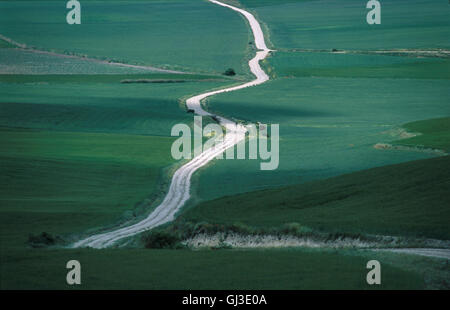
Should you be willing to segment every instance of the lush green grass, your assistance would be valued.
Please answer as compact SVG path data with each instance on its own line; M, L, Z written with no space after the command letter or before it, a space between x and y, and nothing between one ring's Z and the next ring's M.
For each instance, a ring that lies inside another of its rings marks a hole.
M170 154L171 143L170 130L175 123L192 123L192 115L187 113L179 99L222 86L224 81L235 82L217 74L232 66L239 75L247 72L245 53L249 51L249 32L242 18L236 13L202 1L176 1L96 2L83 3L83 22L78 28L65 24L66 10L55 1L0 2L0 15L2 34L33 47L67 53L85 54L102 59L212 73L217 75L129 74L139 70L117 69L108 66L48 55L5 49L0 56L6 65L5 72L41 73L41 75L3 75L0 82L0 139L5 147L0 152L1 191L0 220L0 285L1 289L20 288L65 288L65 263L68 256L83 254L83 268L91 269L87 288L132 288L136 276L141 275L134 288L178 287L174 278L162 284L164 272L148 287L147 263L153 253L145 251L34 250L27 243L29 234L49 233L64 236L67 242L78 235L126 220L131 220L149 210L149 204L161 195L160 191L167 181L167 169L174 161ZM110 266L119 271L124 260L135 257L136 253L142 253L133 264L130 273L117 274L121 279L110 277L108 268L101 270L107 260L114 263ZM143 79L163 80L181 79L191 82L178 84L119 84L124 79L132 80ZM166 253L149 273L156 274L171 253ZM42 75L42 73L79 73L74 75ZM184 261L184 252L174 260ZM192 278L186 277L183 285L188 285ZM203 279L210 277L210 271L203 273ZM12 279L9 271L17 274ZM199 288L205 281L196 284Z
M135 206L159 194L164 177L162 169L174 163L170 153L171 145L174 140L170 135L171 125L178 123L192 123L192 117L180 104L179 99L184 96L220 86L224 82L212 81L172 84L119 84L120 80L137 78L170 78L170 74L143 75L18 75L2 76L0 103L0 139L6 147L1 150L1 199L2 225L14 228L14 235L2 241L12 247L22 247L29 234L45 231L55 234L67 234L80 233L106 225L112 225L119 219L132 219ZM205 78L198 75L181 75L185 78ZM141 206L135 211L142 214Z
M108 250L83 250L30 249L26 243L28 234L45 231L55 234L71 234L114 222L120 216L132 218L131 205L147 196L157 175L157 166L161 166L168 157L162 150L166 150L171 139L162 137L83 133L75 133L4 129L0 131L2 141L9 147L1 150L1 163L2 187L0 255L1 277L0 288L5 289L72 289L65 282L65 263L71 259L80 260L82 268L82 289L322 289L377 289L367 285L365 279L367 259L354 253L327 251L294 250L242 251L220 251ZM390 263L383 265L383 280L382 289L414 289L423 288L425 284L422 275L416 271L405 270Z
M67 250L28 249L21 252L13 252L3 256L1 262L2 274L0 288L5 289L122 289L417 289L424 288L424 280L422 275L415 271L406 271L389 264L382 264L382 286L369 286L365 280L367 272L366 265L368 258L355 256L345 251L287 250L211 251L161 250ZM65 282L66 274L65 263L71 259L78 259L82 267L82 286L70 287ZM26 260L16 258L27 256Z
M204 1L179 0L163 1L152 1L88 1L82 4L82 18L81 25L68 25L65 18L68 10L57 1L0 1L0 24L1 34L28 46L61 52L73 53L128 63L143 64L195 72L208 72L221 73L231 66L239 75L248 72L244 54L249 51L250 34L243 19L235 12Z
M369 54L344 54L321 52L294 52L293 48L329 50L333 48L348 50L365 50L400 48L426 48L447 47L445 39L450 30L448 4L444 1L387 1L382 4L382 26L368 26L365 20L366 8L358 1L286 1L242 0L242 4L257 13L260 20L268 25L271 40L277 51L263 63L274 79L266 84L236 92L221 94L208 100L208 109L222 115L251 122L280 124L280 165L276 171L259 171L259 161L241 160L215 161L213 169L206 169L198 176L194 176L196 188L194 197L201 201L249 191L310 181L374 167L427 158L432 155L418 152L392 151L386 152L373 149L375 143L396 141L395 129L405 123L422 119L449 116L449 60L440 58L407 57Z
M438 79L450 79L450 62L448 59L430 58L420 58L393 56L356 54L343 54L320 52L311 53L309 52L277 52L274 56L268 59L270 66L274 68L274 75L280 77L332 77L355 78L395 78Z
M170 136L171 127L178 123L185 123L189 124L193 121L192 114L188 114L180 102L180 98L224 85L222 81L207 81L199 83L169 83L147 84L123 84L116 82L120 77L113 77L103 76L98 79L86 76L62 77L61 80L68 79L65 83L54 82L46 83L35 82L15 84L5 83L0 83L0 126L70 131L117 133ZM21 77L13 76L11 78L20 81ZM80 79L85 78L92 83L85 82ZM53 77L48 77L48 81L54 81ZM32 79L24 75L23 79ZM42 76L36 79L47 79Z
M29 249L26 243L28 234L46 231L56 234L68 234L112 222L114 218L126 209L120 202L137 200L140 192L144 195L152 178L153 164L159 164L157 156L147 157L147 140L158 152L164 149L163 144L155 144L154 137L75 133L56 133L24 130L20 131L3 130L2 140L10 147L2 153L2 163L6 163L6 172L2 170L4 188L1 216L1 280L0 285L2 289L71 289L65 282L65 263L71 259L78 259L82 266L82 289L301 289L376 289L365 284L365 265L368 259L356 253L345 251L279 250L249 251L123 250L77 250ZM416 270L410 270L399 262L400 257L390 255L388 264L382 260L383 283L381 289L416 289L425 288L424 275ZM260 214L254 213L247 218L258 218ZM428 268L436 263L429 261ZM159 160L167 158L162 155Z
M412 122L402 126L410 132L418 133L422 134L415 137L410 138L396 141L395 143L398 144L410 146L420 146L429 148L440 149L450 153L450 117L436 119Z
M17 130L1 129L0 138L5 147L0 151L1 217L2 227L12 229L1 243L13 247L21 246L29 234L45 231L55 234L63 234L79 232L98 226L111 224L123 216L132 218L135 205L142 202L148 197L159 194L157 185L163 178L161 169L175 162L170 155L170 149L173 138L165 137L40 131L36 130Z
M261 191L227 197L202 203L183 214L181 219L197 222L203 221L222 224L241 223L257 227L275 227L292 222L296 222L314 229L332 232L364 233L390 235L425 237L450 239L450 231L448 225L450 218L450 157L445 157L412 162L367 170L311 183Z
M367 25L366 16L369 10L364 7L367 1L363 3L358 0L347 0L335 1L331 0L319 1L290 0L286 1L262 0L238 0L245 6L255 11L261 20L268 25L271 41L276 49L286 48L339 49L382 49L405 48L449 48L450 24L450 12L448 8L448 1L444 0L427 1L423 0L386 0L381 3L381 25Z
M288 78L280 77L263 85L213 97L208 101L208 109L224 115L256 123L280 124L280 160L279 169L272 171L260 171L260 160L216 160L212 168L204 169L197 178L198 187L194 192L199 199L209 200L228 195L277 186L289 185L375 167L418 159L428 158L433 155L417 152L408 152L396 150L386 151L377 150L373 146L378 143L389 143L400 138L395 133L395 129L405 123L422 119L442 117L450 115L450 105L449 80L445 79L368 78L302 77Z
M54 84L67 83L95 84L102 83L119 83L125 80L138 80L171 81L183 81L187 82L210 81L233 81L229 79L230 78L214 75L186 74L176 74L155 73L151 74L32 74L28 75L16 74L4 74L0 75L0 83L50 83Z
M169 151L174 138L170 137L171 125L178 123L192 123L192 115L187 113L178 100L182 97L223 85L223 81L210 81L175 84L119 84L121 78L141 78L141 75L127 75L21 76L5 76L6 81L0 84L2 91L0 98L0 139L5 147L0 152L1 187L0 222L2 236L0 240L2 262L10 256L19 270L28 268L22 262L28 259L31 268L38 268L53 254L45 251L37 253L38 260L29 252L27 241L29 234L38 234L44 231L69 238L126 220L130 220L150 210L150 203L161 196L160 192L167 181L166 168L174 163ZM148 78L171 77L157 74L144 76ZM28 281L40 281L32 273ZM2 269L2 283L5 274Z

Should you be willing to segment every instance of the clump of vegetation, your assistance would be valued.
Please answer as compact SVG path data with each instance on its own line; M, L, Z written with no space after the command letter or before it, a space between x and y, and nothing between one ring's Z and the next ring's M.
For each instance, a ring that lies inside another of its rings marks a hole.
M153 249L178 249L188 247L182 242L200 235L213 236L219 234L221 241L219 245L212 247L213 250L224 249L232 249L231 245L225 243L224 241L230 234L235 235L251 237L264 236L277 236L281 238L288 236L303 238L319 242L330 242L350 240L358 240L362 242L371 242L383 244L385 246L389 246L393 245L392 240L388 240L383 237L358 233L349 233L333 231L326 232L326 231L315 230L299 223L288 223L280 226L264 227L253 227L242 223L224 224L205 222L197 222L187 221L181 218L175 221L169 225L152 232L145 234L142 238L145 247ZM409 240L401 243L408 244Z
M232 76L236 75L235 70L231 68L228 68L223 74L227 76Z
M46 232L42 232L41 234L36 235L30 234L28 238L28 244L33 247L36 248L40 248L45 247L52 246L61 241L61 238L57 236L53 236L50 234Z
M181 219L176 221L166 228L166 231L172 234L176 234L183 240L191 238L201 234L212 235L219 233L236 233L244 235L254 235L264 233L264 231L256 229L241 223L227 224L226 225L222 224L203 222L197 222L185 221Z
M177 234L166 231L152 231L148 233L146 233L142 236L142 240L144 244L145 248L152 249L178 249L184 247L181 243L181 238Z

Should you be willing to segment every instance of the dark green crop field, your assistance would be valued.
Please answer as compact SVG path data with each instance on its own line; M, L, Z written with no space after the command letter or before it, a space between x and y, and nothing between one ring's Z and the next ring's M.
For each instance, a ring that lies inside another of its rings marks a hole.
M450 157L439 158L417 161L367 170L320 181L275 189L270 189L228 197L202 203L183 214L181 218L189 221L225 224L242 223L249 226L270 228L295 223L317 230L328 232L353 233L357 234L362 233L402 236L425 237L450 240L448 221L450 214Z
M383 265L383 281L381 286L376 287L367 285L365 281L367 258L351 251L283 250L228 250L214 251L208 250L200 251L178 250L91 250L84 249L67 251L68 250L29 249L19 252L13 251L2 257L1 265L2 269L1 288L17 289L32 288L55 289L234 289L400 289L423 289L426 275L418 270L405 270L398 267L399 258L391 254L386 255L395 261ZM78 288L69 287L65 282L65 263L74 257L78 258L83 267L82 285ZM16 257L20 257L26 255L28 264L18 261ZM407 266L416 264L422 266L423 262L416 259ZM367 253L368 257L380 256L374 253ZM432 259L424 259L430 263Z
M385 166L343 175L328 179L291 186L263 190L204 202L186 211L179 219L196 223L203 222L214 224L243 224L252 227L263 228L280 227L287 224L294 223L316 230L335 233L372 234L432 238L450 240L448 225L450 217L450 156L435 158ZM441 118L404 124L404 128L411 132L415 132L418 136L397 141L398 144L417 147L434 148L448 151L450 124L450 118Z
M170 156L170 145L174 139L167 137L64 132L55 132L35 130L23 130L0 129L1 141L7 146L0 151L0 183L2 240L2 247L23 247L29 234L38 234L44 231L53 234L69 234L107 225L122 220L136 216L133 212L135 206L153 195L157 195L157 182L164 178L161 169L173 163Z

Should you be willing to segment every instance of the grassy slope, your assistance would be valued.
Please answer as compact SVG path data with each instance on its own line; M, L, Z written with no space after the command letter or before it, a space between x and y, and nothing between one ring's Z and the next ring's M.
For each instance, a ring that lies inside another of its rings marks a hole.
M313 77L279 78L260 86L233 93L221 94L209 100L209 109L224 115L246 120L271 124L280 124L280 164L278 169L273 171L260 171L259 160L221 160L215 162L214 169L205 169L199 177L198 195L200 199L209 200L224 196L276 186L295 184L365 169L420 159L429 158L429 154L417 152L380 152L372 147L379 142L389 143L398 138L392 136L387 132L405 123L426 118L435 118L450 115L450 108L448 104L450 97L448 79L392 79L389 74L382 78L369 78L361 77L353 72L353 78Z
M81 25L68 25L65 19L66 9L57 1L0 1L0 24L1 34L29 46L61 52L73 53L128 63L152 65L159 67L168 67L182 71L195 72L221 73L231 66L239 74L247 73L248 69L243 54L249 47L248 42L250 35L243 19L233 11L202 1L181 0L161 1L152 1L88 1L83 4ZM217 40L219 33L221 39Z
M275 68L275 75L278 77L324 77L347 78L392 78L397 79L401 78L416 79L450 79L450 60L446 59L432 58L421 58L394 56L358 54L341 54L321 52L309 53L311 52L278 52L272 57L268 59L268 63Z
M15 130L1 129L0 139L7 147L0 150L0 182L2 186L0 192L1 199L2 245L10 247L22 247L28 235L46 231L53 234L69 234L113 223L123 216L132 217L134 206L153 194L157 194L157 182L162 177L161 168L171 164L175 161L168 155L173 138L167 137L84 133L56 132L33 130Z
M70 131L96 132L151 135L169 136L171 127L178 123L192 123L192 117L180 104L179 99L185 96L224 85L224 82L178 83L146 84L122 84L110 77L103 77L97 80L85 75L91 83L79 81L80 76L64 83L55 82L45 83L0 83L0 126Z
M449 239L448 222L450 218L450 156L417 161L366 170L321 181L227 197L203 203L182 215L182 219L196 222L203 221L223 224L242 223L257 227L279 226L288 223L295 222L320 230L336 232L364 233ZM449 151L450 118L446 117L409 123L403 126L409 131L421 133L422 135L397 141L398 144L413 146L420 145Z
M447 46L445 39L450 31L448 4L444 1L388 1L383 4L383 25L369 26L365 21L366 9L358 0L332 1L309 1L241 0L242 5L250 8L269 29L271 41L276 52L264 62L273 79L261 86L215 96L208 100L208 109L220 114L242 120L280 125L280 165L276 171L259 171L259 161L253 160L216 161L213 169L206 169L195 179L194 196L200 201L277 186L296 184L380 166L427 158L429 154L417 152L379 152L373 148L374 143L389 142L398 139L387 134L392 129L411 121L450 115L449 59L408 57L365 54L341 54L321 52L303 53L292 51L297 48L329 50L336 48L347 50L368 50L398 48L434 48Z
M422 134L415 137L410 138L396 141L395 143L398 144L410 146L415 146L419 145L427 148L431 148L443 150L450 153L450 117L436 119L413 122L406 124L402 126L410 132L418 133Z
M125 202L132 203L147 193L147 187L153 180L158 167L167 158L163 152L170 140L164 137L20 130L1 130L1 138L9 148L2 150L0 168L3 178L1 223L0 289L69 289L65 282L65 263L71 259L79 259L82 265L82 289L307 289L376 289L365 284L366 260L357 253L342 251L279 250L269 251L202 251L126 250L78 250L30 249L26 243L28 234L44 231L60 234L68 234L108 223L125 210ZM383 263L383 289L416 289L424 287L423 277L418 271L404 270L398 266L398 258L396 263Z
M2 213L0 266L2 275L0 285L2 289L70 288L65 284L65 263L70 259L79 259L83 268L81 289L237 289L241 288L252 289L376 289L365 284L365 265L368 259L352 251L273 250L267 251L195 251L135 250L73 250L31 249L26 246L27 233L45 231L64 233L70 233L77 229L88 228L98 224L120 208L114 198L121 199L125 187L133 188L130 199L136 199L141 184L130 183L142 174L145 163L150 164L157 158L145 156L146 150L141 149L141 143L153 137L139 137L74 133L24 132L5 132L3 140L8 141L9 149L4 151L15 159L25 159L7 165L8 169L17 168L12 186L22 185L27 189L25 197L23 192L3 206L7 209ZM390 254L388 263L383 261L383 284L380 288L393 289L423 288L425 284L423 272L405 269L402 258ZM86 201L93 202L88 206L106 210L102 212L79 212L79 208L86 208ZM23 139L33 142L24 149ZM30 158L45 158L51 155L47 160L30 160ZM15 192L8 188L5 195L10 195ZM97 192L108 194L98 198ZM131 169L134 160L137 170ZM115 163L108 168L105 162ZM119 148L111 148L110 138L113 144ZM87 180L86 187L79 180ZM60 165L58 159L64 159L64 163ZM125 179L116 179L121 174ZM10 172L1 174L8 177ZM17 212L18 208L27 212ZM147 182L150 176L144 175ZM121 173L121 167L127 168ZM116 177L112 181L109 176ZM138 176L132 174L135 170ZM116 193L110 192L121 189Z
M125 220L131 219L144 211L141 203L152 202L159 194L161 182L167 181L162 169L174 163L170 153L171 144L174 138L170 137L171 125L178 123L192 123L192 117L180 104L179 99L187 95L222 86L224 81L198 75L181 75L192 82L177 84L119 84L121 79L157 78L174 78L171 74L128 75L5 75L0 83L0 140L5 147L0 150L0 250L0 288L45 288L51 286L52 282L41 281L35 272L28 273L27 268L51 271L44 266L58 270L61 262L57 259L71 255L72 251L59 251L62 256L50 251L30 250L27 243L28 235L45 231L55 235L70 235L84 233ZM14 280L10 281L9 270L15 270L19 276ZM121 252L118 256L119 260L129 254ZM53 266L48 265L49 261L59 261ZM96 254L91 252L91 258L95 260ZM200 84L196 79L205 79ZM144 268L140 264L135 270ZM59 279L53 278L55 284Z
M245 6L254 10L262 21L267 24L270 31L270 39L277 49L290 48L333 49L382 49L405 48L450 48L448 38L450 34L450 13L448 9L448 1L444 0L425 1L421 0L385 0L382 4L382 21L380 25L373 26L366 24L366 15L369 10L365 9L365 4L358 0L345 0L339 1L327 0L323 1L287 0L238 0Z
M135 205L148 197L159 193L159 183L162 177L162 169L174 163L170 153L171 144L174 138L170 137L171 125L178 123L192 123L192 116L180 107L179 97L224 85L219 82L168 84L121 84L107 76L102 76L99 81L94 79L80 80L82 76L77 76L63 83L51 79L47 84L35 83L0 83L0 139L6 147L1 150L1 207L2 244L8 248L23 248L29 234L45 231L55 234L79 233L105 225L111 225L119 219L132 217Z
M161 181L162 169L173 163L170 153L171 142L170 127L177 123L190 123L193 117L180 107L179 98L223 86L223 80L178 84L119 84L121 79L157 78L175 78L168 74L125 75L128 71L121 75L15 75L3 76L0 85L0 139L5 147L0 151L1 191L0 218L0 288L32 288L65 287L65 281L60 281L59 274L67 256L78 255L76 251L42 251L30 249L27 244L28 234L44 232L60 235L79 233L133 217L135 205L158 192L157 181ZM86 3L82 9L89 11L80 28L69 27L61 17L61 10L56 2L2 2L0 11L3 34L36 47L72 52L133 63L164 65L169 62L175 67L219 73L231 66L245 74L247 69L242 55L248 46L248 33L241 18L234 13L203 2L175 1ZM92 278L109 274L108 270L99 271L106 261L124 265L122 260L134 257L134 253L122 251L112 259L109 252L81 251L94 262L91 267L96 273ZM88 73L121 71L107 70L93 64L91 68L77 68L77 61L32 55L29 60L46 68L55 65ZM15 53L4 53L6 63L24 67L29 62L7 56ZM190 80L217 80L212 76L178 75L175 77ZM141 274L148 261L138 260L133 266L133 274ZM111 287L129 286L133 281L124 274L119 283L114 283ZM88 286L99 288L107 282L101 279ZM147 279L142 279L137 287L143 287ZM224 20L228 23L226 30L221 28ZM167 27L158 27L168 20ZM50 273L49 278L39 272ZM203 44L208 44L211 48L205 49ZM11 47L3 42L1 47ZM11 277L10 270L17 276ZM171 18L178 12L178 18ZM183 45L174 47L180 41ZM217 33L222 34L219 41Z
M415 236L450 239L448 224L450 217L450 157L443 157L366 170L321 181L227 197L203 203L187 211L181 218L193 221L205 221L213 223L243 223L252 226L279 226L286 223L297 222L315 229L327 231Z

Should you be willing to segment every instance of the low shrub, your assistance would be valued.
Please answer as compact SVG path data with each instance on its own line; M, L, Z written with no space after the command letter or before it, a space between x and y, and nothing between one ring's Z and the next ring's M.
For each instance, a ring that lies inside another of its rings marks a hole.
M232 76L236 75L235 71L233 70L235 69L229 68L223 73L223 74L227 76Z
M50 246L55 245L58 241L62 240L60 238L56 236L56 237L46 232L42 232L41 234L36 235L30 234L28 238L28 244L33 247L37 248Z
M176 249L184 247L181 243L181 238L176 234L165 231L150 231L152 232L146 233L142 236L142 240L144 244L145 248L154 249Z

